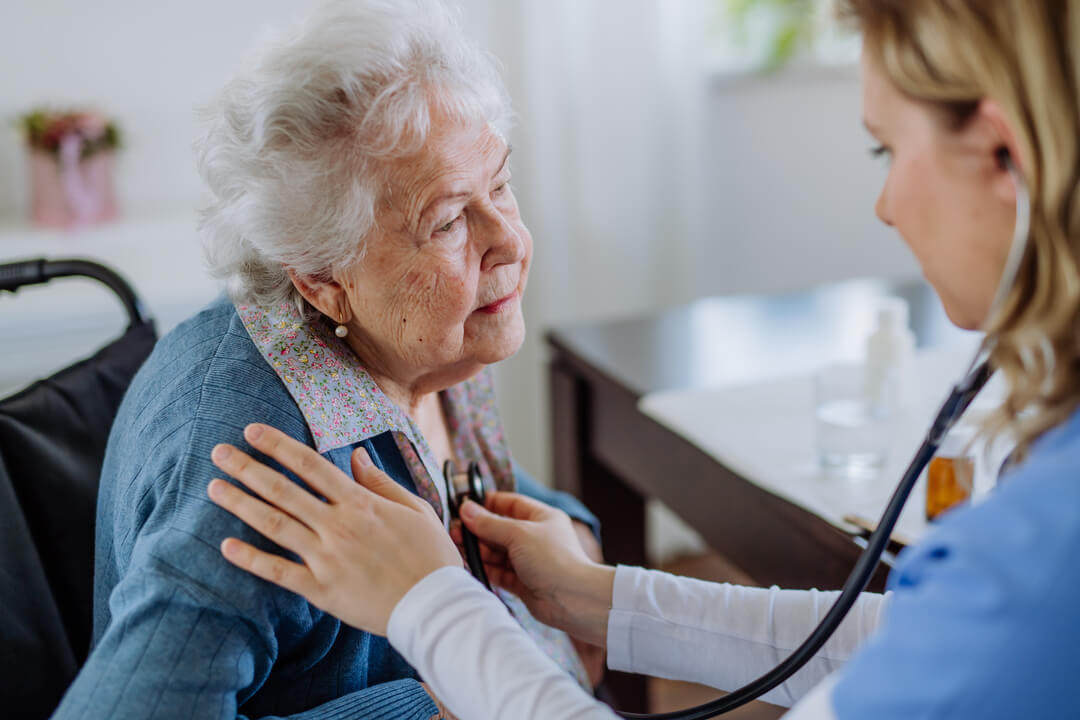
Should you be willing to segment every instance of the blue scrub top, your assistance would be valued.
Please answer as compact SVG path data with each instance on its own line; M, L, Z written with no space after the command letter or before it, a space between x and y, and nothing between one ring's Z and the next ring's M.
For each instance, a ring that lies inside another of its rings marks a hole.
M1080 548L1080 412L1037 441L1028 459L1002 477L997 491L981 504L949 513L926 541L904 553L888 584L896 594L880 631L844 670L832 696L837 719L916 720L923 718L1080 718L1080 702L1075 691L1080 662L1080 566L1075 555Z

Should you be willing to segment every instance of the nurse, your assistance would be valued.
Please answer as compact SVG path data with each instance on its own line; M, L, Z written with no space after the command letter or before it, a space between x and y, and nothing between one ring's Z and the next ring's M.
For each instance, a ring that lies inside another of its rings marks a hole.
M841 13L863 33L862 81L864 122L891 166L875 210L882 221L898 230L958 327L987 329L996 342L991 362L1008 380L1008 398L986 429L1011 433L1019 447L996 492L982 504L954 512L921 544L902 555L885 596L865 593L838 631L808 666L764 698L793 706L787 717L854 719L1076 717L1080 712L1074 691L1080 633L1080 565L1074 559L1080 540L1080 294L1080 8L1067 0L843 0ZM429 506L374 469L360 450L353 458L355 482L305 447L266 426L249 426L246 437L252 446L303 476L327 503L300 503L304 490L237 452L220 468L273 505L215 479L208 491L215 501L303 560L300 564L227 538L221 548L228 561L300 594L357 628L386 635L460 718L612 718L612 712L589 696L529 641L500 603L462 568L461 557ZM566 515L517 495L495 492L484 509L471 502L462 507L465 524L482 539L489 578L521 596L536 617L576 637L607 648L611 668L702 682L727 691L767 671L803 640L827 609L836 594L711 584L637 568L603 566L584 557ZM1031 231L1019 273L999 313L987 316L1008 255L1017 214L1017 189L1003 154L1019 169L1031 199Z

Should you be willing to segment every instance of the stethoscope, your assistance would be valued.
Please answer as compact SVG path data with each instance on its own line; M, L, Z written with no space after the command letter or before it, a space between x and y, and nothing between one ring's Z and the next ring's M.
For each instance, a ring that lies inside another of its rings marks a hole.
M486 494L479 465L471 461L466 472L458 474L452 461L448 460L444 463L443 472L447 495L447 501L451 520L460 520L460 507L467 500L471 500L484 507ZM460 523L461 533L467 564L472 575L484 585L487 590L493 590L484 570L478 538L466 528L465 523Z
M834 604L805 641L777 666L757 679L719 699L680 711L653 714L620 712L621 717L630 719L703 720L724 714L756 699L785 682L817 653L834 633L867 585L883 554L903 508L920 475L937 451L947 433L960 418L992 375L989 360L995 341L987 334L961 380L954 385L935 417L925 437L898 484L874 532L867 538L865 546ZM1007 151L1003 149L998 152L998 161L1012 176L1016 189L1016 223L1009 255L984 324L996 317L1013 285L1026 249L1030 228L1030 198L1024 178L1015 168ZM444 468L452 517L457 517L457 511L465 496L483 504L484 489L476 463L471 463L468 473L452 476L452 464ZM473 575L490 589L481 559L478 540L461 525L468 565Z

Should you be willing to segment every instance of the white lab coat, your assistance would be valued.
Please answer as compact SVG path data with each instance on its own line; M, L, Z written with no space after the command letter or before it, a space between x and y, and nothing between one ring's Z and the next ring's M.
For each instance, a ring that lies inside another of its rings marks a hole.
M771 669L801 643L830 607L838 593L755 588L705 582L637 568L618 567L608 625L608 666L613 669L699 683L731 691ZM460 568L443 568L424 579L403 598L390 617L388 638L460 720L573 718L584 720L609 720L616 717L611 710L591 697L532 643L498 600ZM785 720L834 720L830 692L835 674L878 626L890 596L864 592L838 630L811 661L783 685L764 696L766 701L792 707Z

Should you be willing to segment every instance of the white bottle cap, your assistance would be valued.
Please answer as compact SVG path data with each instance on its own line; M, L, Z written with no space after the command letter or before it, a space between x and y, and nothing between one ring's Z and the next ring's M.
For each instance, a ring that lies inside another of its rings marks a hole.
M877 315L877 324L879 329L886 329L892 331L908 330L910 313L908 302L901 297L890 296L879 300Z

